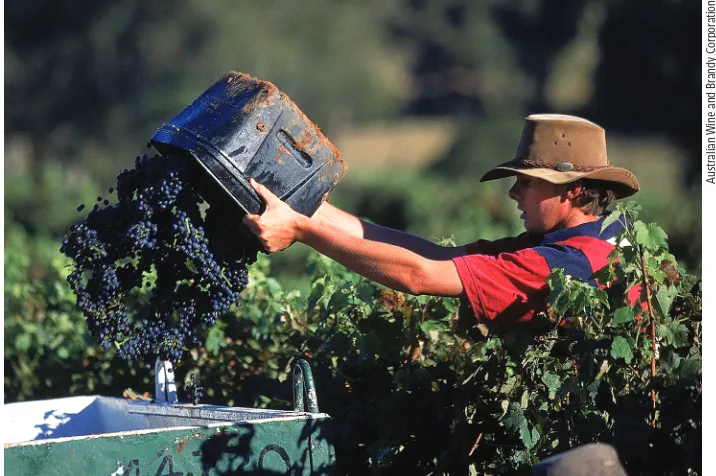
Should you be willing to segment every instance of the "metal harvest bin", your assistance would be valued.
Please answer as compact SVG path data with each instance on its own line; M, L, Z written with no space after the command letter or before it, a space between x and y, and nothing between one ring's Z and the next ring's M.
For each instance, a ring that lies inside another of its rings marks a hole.
M139 401L99 396L87 396L4 404L5 448L4 446L5 475L31 475L186 476L244 474L271 474L312 475L333 474L335 457L329 416L318 411L315 389L308 364L304 361L297 364L294 374L294 403L297 411L290 411Z

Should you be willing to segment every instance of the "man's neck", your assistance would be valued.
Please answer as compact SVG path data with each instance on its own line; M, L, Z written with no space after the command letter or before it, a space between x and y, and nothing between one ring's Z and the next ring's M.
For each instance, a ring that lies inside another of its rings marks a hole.
M580 212L577 216L573 217L565 228L569 228L583 224L593 222L598 220L599 218L597 215L587 214Z
M552 229L547 232L549 233L561 230L578 226L583 224L592 222L596 221L600 218L596 215L586 213L580 209L574 209L573 212L568 215L556 226Z

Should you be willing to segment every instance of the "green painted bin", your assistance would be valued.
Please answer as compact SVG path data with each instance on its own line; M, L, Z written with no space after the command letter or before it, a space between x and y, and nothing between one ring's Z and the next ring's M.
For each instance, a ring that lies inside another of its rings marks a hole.
M308 364L304 362L294 371L294 401L297 411L290 411L139 401L100 396L86 396L4 404L3 424L5 428L4 469L7 476L41 475L171 476L255 474L274 475L316 475L333 474L335 459L330 417L318 411L316 396Z

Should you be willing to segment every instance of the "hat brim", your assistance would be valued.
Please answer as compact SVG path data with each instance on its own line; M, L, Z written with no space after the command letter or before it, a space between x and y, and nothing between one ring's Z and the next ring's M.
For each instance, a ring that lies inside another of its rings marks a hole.
M602 181L611 183L609 187L619 198L624 198L635 194L640 188L639 182L633 173L625 169L616 167L606 167L587 172L573 171L561 171L545 168L514 167L514 162L510 161L499 165L488 171L480 179L480 183L518 175L525 175L541 179L554 184L567 184L583 178Z

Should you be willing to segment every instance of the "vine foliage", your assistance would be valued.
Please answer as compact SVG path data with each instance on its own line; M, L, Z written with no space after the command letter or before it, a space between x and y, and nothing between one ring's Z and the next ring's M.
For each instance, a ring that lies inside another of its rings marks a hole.
M201 403L291 409L291 366L298 357L309 360L315 376L320 409L332 416L338 474L402 474L407 470L419 474L514 474L548 456L594 440L614 444L628 474L701 474L701 398L702 364L700 280L686 272L669 252L667 236L658 225L640 222L636 203L619 203L607 221L620 219L625 226L607 265L593 277L608 286L597 288L554 270L548 279L550 308L527 325L495 330L475 323L474 316L456 299L403 295L370 282L323 256L311 254L306 270L312 286L309 296L283 289L270 275L269 258L262 255L252 267L242 302L211 329L203 347L194 348L178 368L178 377L194 375L206 393ZM34 370L37 378L53 379L37 367L37 361L62 360L73 386L56 385L56 395L84 394L98 388L116 396L129 385L143 385L136 368L72 339L88 339L82 320L61 292L42 302L47 316L65 316L41 319L37 313L23 319L33 294L49 287L36 285L6 253L6 307L13 312L5 320L6 401L38 397L38 390L22 383L22 376ZM38 349L53 339L35 339L39 328L44 335L58 335L63 347L93 355L77 359L55 348ZM102 386L90 379L87 369L101 369ZM22 284L8 288L8 277ZM65 331L70 324L79 332Z

